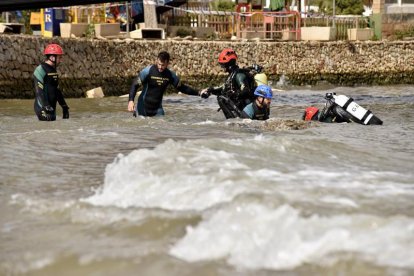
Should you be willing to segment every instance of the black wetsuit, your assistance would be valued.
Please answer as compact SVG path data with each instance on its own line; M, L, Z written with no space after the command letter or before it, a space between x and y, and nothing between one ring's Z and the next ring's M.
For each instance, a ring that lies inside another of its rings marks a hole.
M225 82L222 86L209 89L210 93L218 96L218 102L220 107L227 119L229 118L242 117L242 111L246 105L254 101L254 90L256 86L254 78L249 74L247 70L241 69L236 65L231 68L230 73L227 78Z
M343 108L331 101L327 101L327 102L323 110L318 115L317 120L321 122L332 123L336 122L337 123L341 123L345 122L347 123L351 122L350 117L350 115Z
M68 118L68 107L62 94L58 87L58 73L54 67L46 63L41 63L35 70L33 75L34 79L35 91L35 95L34 110L39 119L43 121L52 121L56 120L56 105L58 101L64 110L64 117L66 112Z
M182 84L180 80L175 73L167 68L161 72L158 71L157 65L152 65L143 69L134 80L129 93L129 101L134 101L139 86L143 85L142 93L140 94L137 105L136 110L139 115L146 116L164 115L164 111L162 107L162 102L163 96L169 84L171 84L180 92L190 95L198 95L198 91L186 85Z

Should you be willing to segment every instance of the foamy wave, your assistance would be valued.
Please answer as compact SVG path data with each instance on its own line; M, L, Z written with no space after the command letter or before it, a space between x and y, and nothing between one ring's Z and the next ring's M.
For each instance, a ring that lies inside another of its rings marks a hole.
M261 205L252 203L245 205L235 205L218 211L193 228L188 226L186 236L174 245L170 251L171 255L189 262L223 259L229 264L240 268L253 269L270 269L279 270L295 268L307 263L323 264L326 260L340 260L340 253L347 252L355 254L361 258L374 263L404 268L414 268L414 255L412 249L414 245L414 220L403 217L380 218L368 215L340 215L329 217L321 217L316 215L309 217L302 217L299 211L287 205L274 209Z
M103 186L95 195L83 200L93 205L127 207L161 208L171 210L202 210L219 203L231 201L234 197L246 191L248 178L243 177L244 171L249 168L242 163L237 161L233 153L220 150L211 149L201 145L195 145L190 142L177 142L169 140L152 150L144 149L136 150L127 156L119 155L115 161L107 166L105 174L105 182Z
M133 151L127 156L119 155L112 164L107 165L104 185L92 196L81 201L98 206L157 208L180 211L194 211L204 210L219 204L233 201L238 195L250 193L283 196L289 203L308 201L311 205L319 204L349 208L359 208L362 198L377 198L387 204L393 204L393 196L407 201L414 192L406 183L413 176L394 173L361 170L354 166L344 170L326 167L325 163L312 165L312 155L308 154L309 161L304 159L294 167L290 165L293 161L302 158L303 146L293 140L258 135L248 139L218 139L177 141L169 140L153 149L141 149ZM320 190L329 188L331 196L320 198ZM261 156L251 155L251 151L261 151ZM250 151L245 151L247 144ZM352 191L352 198L347 192Z
M219 123L209 120L207 120L202 122L196 123L193 124L195 125L216 125Z

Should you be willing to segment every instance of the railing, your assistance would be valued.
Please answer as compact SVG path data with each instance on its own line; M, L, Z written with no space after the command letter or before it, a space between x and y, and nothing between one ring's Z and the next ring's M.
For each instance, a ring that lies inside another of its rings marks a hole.
M174 10L166 19L169 25L192 27L212 27L219 34L219 38L228 38L235 34L239 38L243 38L247 39L256 38L274 40L300 40L300 27L325 26L336 26L336 40L347 40L347 30L351 28L362 28L373 27L368 17L355 16L351 17L342 17L338 16L334 17L311 17L301 18L296 11L282 12L264 12L242 13L224 12L200 10Z
M194 11L182 16L172 16L168 19L168 23L176 26L199 27L212 27L218 33L220 38L228 38L234 34L239 38L244 38L248 39L257 37L263 39L267 39L274 40L286 37L286 40L298 40L300 37L300 17L298 12L264 12L240 13L205 11Z
M336 40L347 40L347 30L351 28L365 28L370 27L369 19L366 17L334 17L336 18L330 17L308 17L302 19L302 26L310 27L315 26L326 26L324 27L335 26L336 28Z
M242 13L237 14L236 23L237 37L242 38L251 38L272 39L270 40L279 39L289 40L296 39L300 39L301 18L299 13L295 11L287 11L285 12L264 12Z
M190 13L177 13L180 15L171 15L165 18L169 25L189 27L208 27L213 28L215 32L219 34L219 38L229 38L234 33L235 27L235 15L230 12L224 13L226 12L202 11L193 11Z

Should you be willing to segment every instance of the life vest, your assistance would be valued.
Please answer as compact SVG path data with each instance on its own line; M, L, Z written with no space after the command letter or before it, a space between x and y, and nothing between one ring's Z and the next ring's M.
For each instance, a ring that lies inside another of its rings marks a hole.
M254 101L253 105L254 115L252 119L259 120L265 120L269 119L270 109L268 107L264 108L259 108Z
M377 125L381 125L383 122L370 111L357 104L353 99L344 95L334 95L336 94L332 95L335 104L339 106L351 116L350 119L351 120L358 123L366 125L374 124Z

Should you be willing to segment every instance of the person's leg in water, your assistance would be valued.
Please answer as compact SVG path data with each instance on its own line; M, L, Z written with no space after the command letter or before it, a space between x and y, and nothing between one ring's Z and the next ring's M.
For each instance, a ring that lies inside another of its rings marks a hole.
M165 114L163 107L161 105L160 109L159 107L155 116L164 116Z
M136 117L139 115L143 116L147 116L144 110L144 108L143 104L139 104L144 101L138 101L137 105L135 107L135 111L133 115ZM157 111L155 115L153 116L164 116L165 114L163 107L161 106Z

